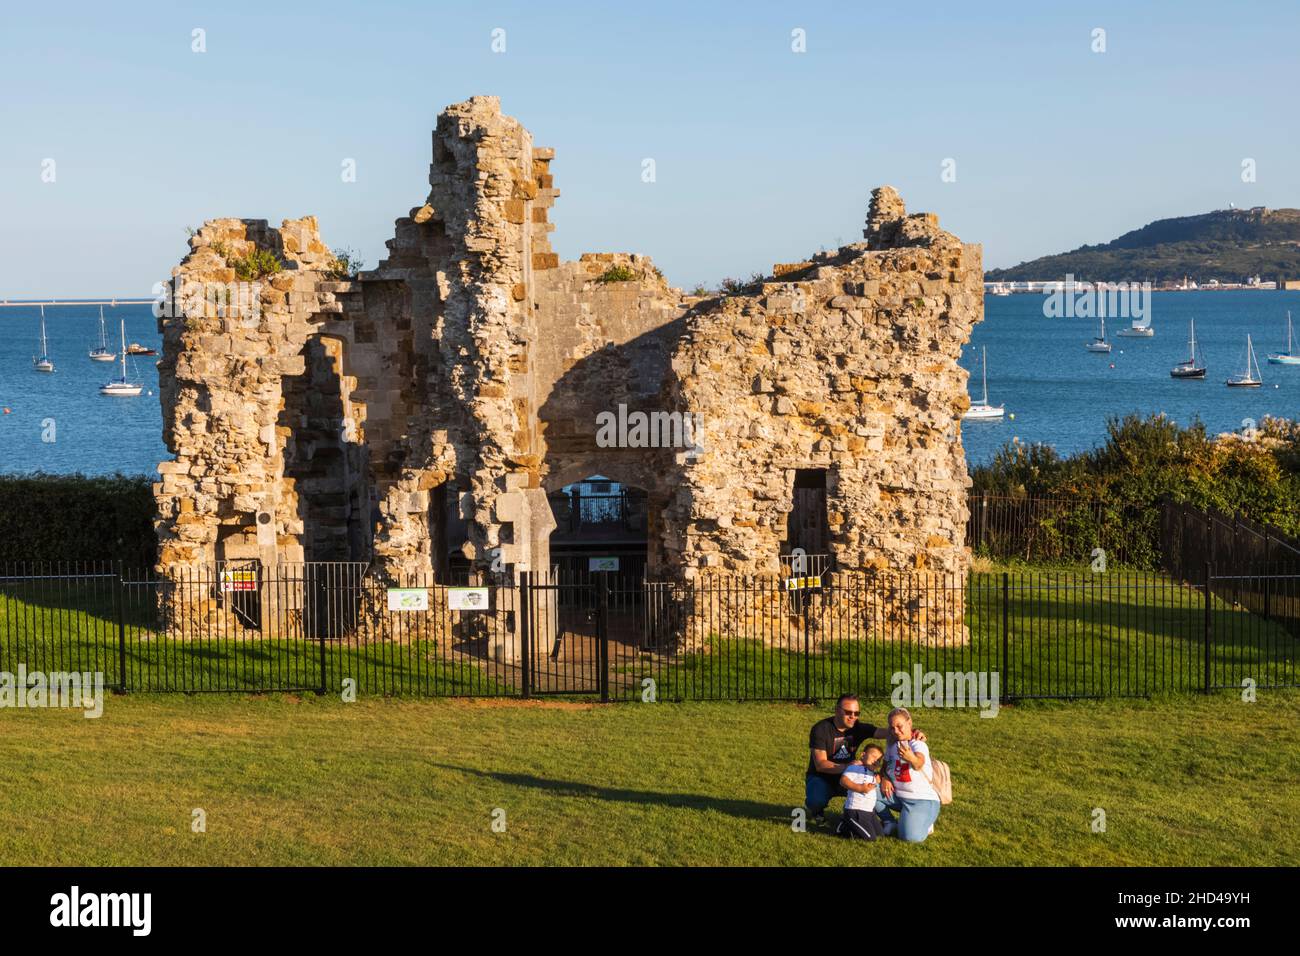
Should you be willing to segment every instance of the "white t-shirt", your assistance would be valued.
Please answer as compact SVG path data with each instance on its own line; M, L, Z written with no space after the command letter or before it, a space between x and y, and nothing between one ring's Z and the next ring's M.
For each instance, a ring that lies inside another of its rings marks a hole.
M924 742L913 740L909 743L914 754L925 757L926 761L921 770L914 770L910 764L899 756L897 742L892 742L887 746L884 761L884 771L894 783L896 794L901 798L939 800L939 796L930 782L931 766L928 747Z
M845 789L846 795L844 806L844 810L853 810L874 811L876 807L878 789L865 793ZM860 762L854 762L845 769L841 778L860 785L871 784L879 784L876 774Z

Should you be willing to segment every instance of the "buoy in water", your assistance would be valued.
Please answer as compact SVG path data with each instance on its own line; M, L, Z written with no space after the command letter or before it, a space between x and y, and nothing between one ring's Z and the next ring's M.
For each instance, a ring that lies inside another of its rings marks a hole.
M1114 363L1110 363L1109 367L1110 369L1114 369L1115 367Z
M1015 415L1014 413L1010 413L1008 417L1009 417L1010 421L1015 419Z

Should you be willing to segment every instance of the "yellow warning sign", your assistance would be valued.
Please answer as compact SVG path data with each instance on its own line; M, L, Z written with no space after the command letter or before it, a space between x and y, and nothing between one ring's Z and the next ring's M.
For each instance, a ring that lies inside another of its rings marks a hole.
M787 590L794 590L810 588L817 588L821 587L821 579L819 575L817 576L794 577L786 579L785 583Z

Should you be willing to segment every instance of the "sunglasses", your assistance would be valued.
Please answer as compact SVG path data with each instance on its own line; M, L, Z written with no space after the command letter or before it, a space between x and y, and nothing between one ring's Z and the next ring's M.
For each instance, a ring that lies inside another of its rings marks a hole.
M856 710L852 711L844 710L843 712L844 716L849 717L856 717L860 715L860 711Z

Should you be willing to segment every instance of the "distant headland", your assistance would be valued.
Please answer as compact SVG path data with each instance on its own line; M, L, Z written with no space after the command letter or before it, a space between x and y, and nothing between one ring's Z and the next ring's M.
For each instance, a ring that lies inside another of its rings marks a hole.
M984 277L989 282L1004 283L1059 279L1068 274L1085 282L1144 282L1167 288L1263 287L1275 282L1274 289L1300 289L1300 209L1255 207L1250 209L1231 208L1198 215L1158 220L1101 245L1086 245L1072 251L1038 258L1009 268L989 270Z

